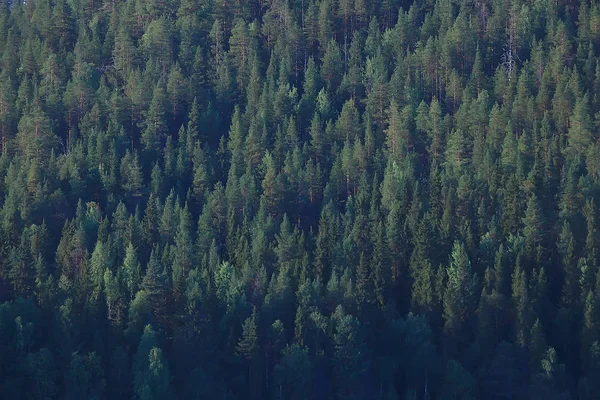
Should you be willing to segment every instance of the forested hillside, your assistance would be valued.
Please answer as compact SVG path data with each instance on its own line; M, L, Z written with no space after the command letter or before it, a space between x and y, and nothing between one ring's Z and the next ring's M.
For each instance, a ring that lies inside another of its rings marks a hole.
M2 0L0 12L0 399L217 399L221 400L390 399L599 399L600 387L600 7L597 1L540 0Z

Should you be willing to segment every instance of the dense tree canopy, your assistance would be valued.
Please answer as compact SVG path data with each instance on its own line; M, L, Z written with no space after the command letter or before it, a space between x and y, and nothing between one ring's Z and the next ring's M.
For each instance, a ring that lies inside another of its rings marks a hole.
M21 0L0 2L0 399L597 399L600 388L600 5L593 1L507 0L464 1L326 0Z

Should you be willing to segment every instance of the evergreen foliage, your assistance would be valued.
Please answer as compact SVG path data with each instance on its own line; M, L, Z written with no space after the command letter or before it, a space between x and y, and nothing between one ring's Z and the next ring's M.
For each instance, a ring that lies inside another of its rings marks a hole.
M600 203L600 5L587 1L212 0L92 0L15 0L0 3L0 399L597 399L600 388L600 291L598 207Z

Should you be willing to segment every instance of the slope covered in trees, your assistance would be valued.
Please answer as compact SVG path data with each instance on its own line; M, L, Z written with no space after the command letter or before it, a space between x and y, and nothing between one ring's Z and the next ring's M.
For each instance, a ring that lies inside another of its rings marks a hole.
M1 1L0 9L0 399L597 399L600 388L600 6L595 1L537 0L49 0Z

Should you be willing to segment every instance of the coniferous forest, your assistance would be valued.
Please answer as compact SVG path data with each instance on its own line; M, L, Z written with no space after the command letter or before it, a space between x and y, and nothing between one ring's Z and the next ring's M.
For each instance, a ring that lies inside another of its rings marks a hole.
M394 399L593 400L600 396L600 3L583 0L2 0L0 12L0 399L207 399L230 400Z

